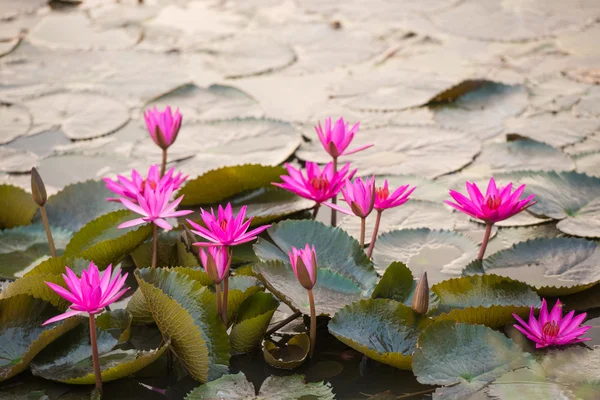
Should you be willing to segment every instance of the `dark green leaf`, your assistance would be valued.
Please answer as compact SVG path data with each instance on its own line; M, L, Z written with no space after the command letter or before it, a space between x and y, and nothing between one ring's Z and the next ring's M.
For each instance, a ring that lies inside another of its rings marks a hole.
M273 367L283 369L294 369L300 366L305 361L310 349L310 338L306 333L302 333L293 336L288 342L282 345L278 345L269 340L265 340L263 351L264 358L267 363Z
M257 292L246 299L237 310L234 323L230 335L230 340L232 351L236 353L242 353L249 352L260 344L267 329L274 313L280 303L271 293Z
M30 194L18 187L6 184L0 184L0 229L5 229L23 225L28 225L31 221L38 207L34 202Z

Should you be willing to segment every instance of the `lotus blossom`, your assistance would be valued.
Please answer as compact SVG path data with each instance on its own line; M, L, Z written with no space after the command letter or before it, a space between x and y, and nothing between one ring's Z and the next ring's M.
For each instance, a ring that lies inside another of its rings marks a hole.
M374 145L372 144L365 145L352 150L346 151L347 148L353 139L359 128L359 123L357 123L351 128L341 117L332 128L331 118L330 117L325 120L325 129L323 129L320 122L315 128L321 142L325 150L335 159L343 155L350 155L370 147Z
M145 122L150 135L155 143L164 150L173 144L176 139L181 126L182 116L177 108L174 114L169 105L162 112L155 107L145 111L144 116Z
M570 311L566 316L562 317L562 303L558 299L550 313L548 313L546 300L543 298L542 305L538 319L534 318L534 307L531 307L529 319L527 323L517 315L513 315L520 325L516 324L513 326L528 338L536 343L536 348L543 348L556 345L556 346L565 345L592 340L591 338L579 338L584 335L592 326L580 326L587 314L583 313L575 316L575 311Z
M138 204L138 194L143 194L147 184L152 190L165 191L168 187L172 186L174 191L180 188L181 184L188 178L180 173L174 175L175 168L169 169L161 179L158 165L152 165L149 169L145 180L135 168L132 172L132 178L131 180L121 175L117 175L117 180L114 181L109 178L103 179L108 189L120 196L129 200L134 203ZM120 201L120 198L107 198L107 201Z
M293 271L301 285L308 290L312 289L316 283L317 275L317 265L316 252L313 244L312 247L306 244L305 248L299 250L294 247L292 249L288 254Z
M259 234L272 225L265 225L247 232L251 224L253 218L249 218L246 222L244 222L247 206L242 207L235 218L233 214L231 203L228 203L226 207L219 206L217 216L212 208L210 213L200 208L202 219L206 228L188 219L188 223L193 227L192 232L208 240L210 242L197 242L193 245L200 246L233 246L252 241L256 239Z
M506 186L498 188L493 177L489 181L485 197L481 192L475 183L466 182L466 186L470 199L456 191L451 190L450 194L457 203L449 201L445 201L445 203L475 218L482 220L488 224L492 224L506 219L522 211L535 204L534 197L536 196L533 194L524 199L520 198L525 189L525 185L522 185L512 192L512 182Z
M386 209L393 208L401 205L408 201L409 197L416 188L414 187L409 189L409 185L403 185L398 188L390 195L387 179L385 179L383 187L376 188L376 193L374 203L374 209L378 211L382 211Z
M202 265L211 280L216 284L220 284L223 279L227 276L231 262L227 248L223 246L212 246L208 248L208 255L203 248L200 250L199 254Z
M194 213L190 210L185 210L175 211L182 200L184 196L181 196L171 203L170 199L174 189L172 185L166 188L164 192L158 187L154 190L147 184L142 195L138 192L137 199L137 204L125 198L121 199L122 204L130 210L143 216L118 225L118 228L125 228L150 222L166 230L172 230L171 225L164 219L178 217Z
M122 288L128 275L127 273L121 276L120 271L116 270L114 275L110 264L105 271L100 274L98 269L94 262L90 262L88 269L82 272L81 278L78 278L70 268L66 267L66 275L63 273L63 278L68 288L68 290L51 282L45 282L49 287L66 300L72 303L71 310L50 319L41 325L46 325L55 322L80 314L85 313L92 315L103 312L104 308L118 300L129 288Z
M351 179L356 172L356 168L348 175L350 164L346 164L340 171L334 172L333 162L328 163L321 171L317 163L306 162L306 178L300 169L295 169L291 164L286 164L288 175L280 176L284 183L271 183L274 185L294 193L304 198L315 201L319 204L334 197L341 189L347 179Z
M326 205L345 214L351 215L355 215L361 218L365 218L370 214L374 207L375 197L375 176L364 180L360 178L355 179L354 182L347 181L344 188L341 191L345 202L350 206L350 210L347 209L336 204L328 203L323 203Z

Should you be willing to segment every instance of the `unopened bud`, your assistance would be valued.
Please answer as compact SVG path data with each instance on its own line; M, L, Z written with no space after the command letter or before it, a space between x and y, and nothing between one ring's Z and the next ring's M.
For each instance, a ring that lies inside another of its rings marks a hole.
M170 144L166 141L163 133L159 127L157 126L155 129L155 135L157 143L163 150L168 148Z
M299 257L297 261L296 269L297 273L297 277L299 282L305 289L310 290L313 288L316 282L312 281L306 265L304 263L300 257Z
M412 304L412 309L416 312L423 315L427 313L429 304L429 287L427 277L427 273L424 271L418 283L413 297Z
M31 171L31 183L32 197L34 202L40 206L44 206L47 200L47 194L45 186L43 181L36 168L34 166Z

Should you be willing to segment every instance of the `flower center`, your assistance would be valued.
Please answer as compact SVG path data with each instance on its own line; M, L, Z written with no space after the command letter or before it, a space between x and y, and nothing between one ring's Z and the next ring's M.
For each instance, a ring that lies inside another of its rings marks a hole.
M320 176L322 177L314 177L310 179L310 183L315 190L321 191L327 189L329 185L329 181L326 177Z
M378 200L380 201L387 200L389 196L389 190L386 188L377 188L376 191L376 195Z
M222 219L224 220L221 220L219 224L221 229L224 231L226 230L228 225L228 221L226 219Z
M560 329L558 324L554 321L549 321L551 322L546 322L546 323L543 327L542 331L544 336L549 337L556 337L558 334Z
M485 200L485 203L488 208L492 210L497 210L500 206L502 202L501 198L498 196L490 195L492 196L487 196Z
M144 191L146 186L146 184L148 184L152 190L156 190L157 186L157 182L153 180L148 180L148 179L143 181L141 187L142 191Z

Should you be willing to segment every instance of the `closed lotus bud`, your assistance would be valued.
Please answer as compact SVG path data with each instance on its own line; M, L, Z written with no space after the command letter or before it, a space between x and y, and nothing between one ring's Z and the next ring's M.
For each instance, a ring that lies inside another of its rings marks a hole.
M429 304L429 287L427 277L427 273L423 272L422 276L418 283L413 297L412 304L412 309L416 312L423 315L427 313Z
M220 284L222 280L226 277L229 271L230 263L230 259L227 248L223 246L213 246L208 248L208 254L202 249L199 254L202 264L209 278L216 284Z
M47 194L45 186L43 181L36 168L34 167L31 171L31 183L32 197L34 202L40 206L44 206L47 200Z
M312 249L307 243L305 249L298 250L292 246L292 250L288 253L293 270L299 282L305 289L310 290L313 288L316 283L317 275L317 268L316 253L313 245Z

